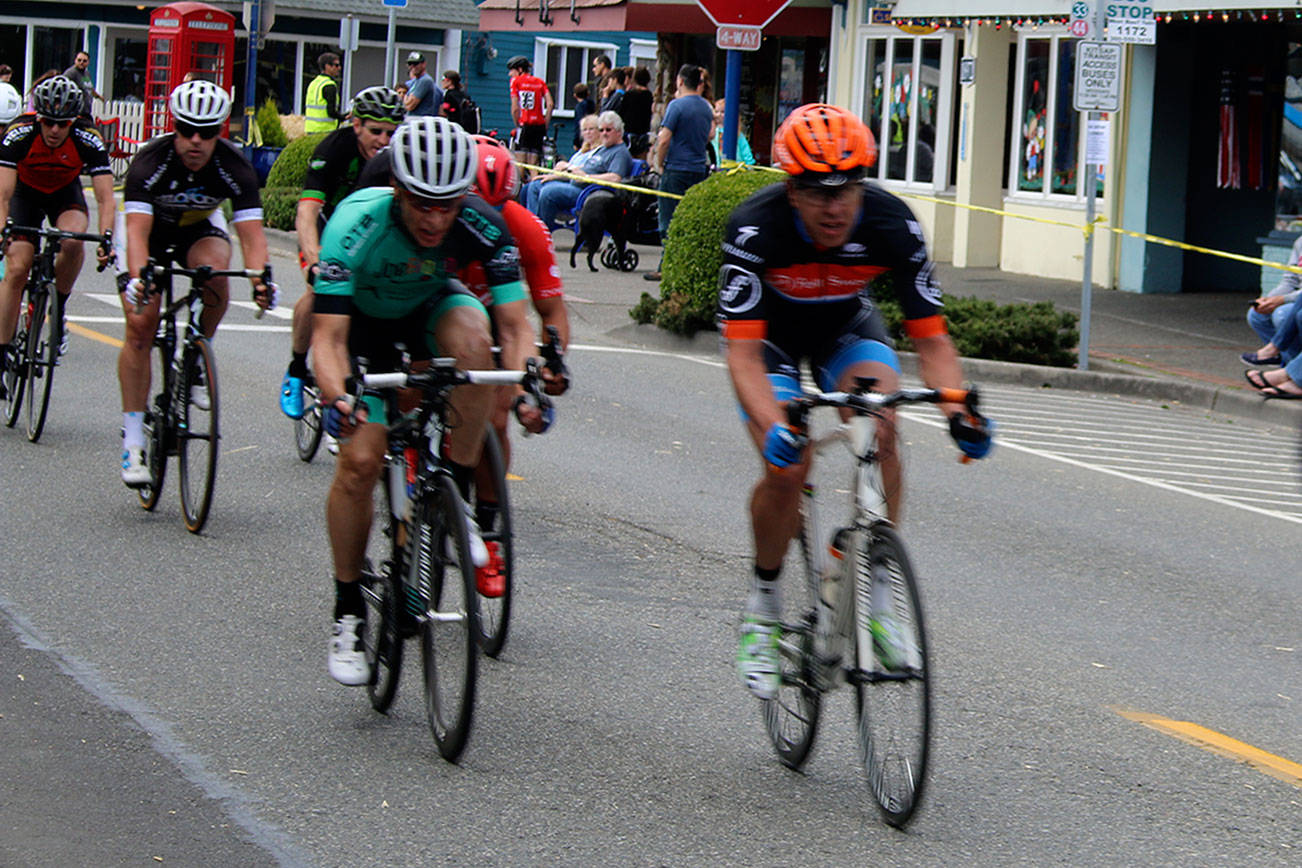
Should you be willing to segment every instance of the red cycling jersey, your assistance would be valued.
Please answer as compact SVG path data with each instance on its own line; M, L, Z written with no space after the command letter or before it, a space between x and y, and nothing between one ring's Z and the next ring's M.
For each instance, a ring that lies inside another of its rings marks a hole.
M549 91L546 84L542 79L530 74L521 74L510 81L510 92L513 104L519 108L518 123L522 126L532 126L543 125L547 122L544 110L545 98Z
M554 257L554 250L550 235L539 218L516 201L508 200L501 209L501 213L517 246L520 262L533 302L563 296L560 273ZM470 262L461 272L460 279L486 306L492 306L492 299L482 267L478 262Z
M17 121L5 131L0 143L0 166L15 169L21 183L41 193L50 194L77 183L82 172L93 176L111 173L106 147L98 134L85 120L78 119L62 144L53 149L46 145L35 116L30 115Z

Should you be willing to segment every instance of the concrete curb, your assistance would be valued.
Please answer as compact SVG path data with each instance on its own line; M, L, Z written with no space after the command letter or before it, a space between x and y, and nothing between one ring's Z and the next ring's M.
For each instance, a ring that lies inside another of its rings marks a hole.
M1277 425L1296 426L1302 421L1302 406L1284 401L1269 401L1243 390L1205 384L1157 375L1147 376L1119 372L1109 363L1095 363L1099 370L1081 371L1072 369L981 359L963 358L964 371L975 383L996 383L1130 396L1174 403ZM700 355L719 355L719 338L717 332L700 332L689 338L668 333L653 325L631 324L607 331L607 337L635 346ZM915 353L900 353L902 366L909 375L917 376L917 361Z

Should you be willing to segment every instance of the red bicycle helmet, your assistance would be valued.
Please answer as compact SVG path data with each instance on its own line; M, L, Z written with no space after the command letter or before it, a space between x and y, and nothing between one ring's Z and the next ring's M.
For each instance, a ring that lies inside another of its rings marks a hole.
M514 196L517 188L518 173L512 159L511 153L499 140L483 135L474 135L478 152L478 167L473 189L484 201L495 207L499 207Z
M876 162L877 146L871 131L857 116L845 109L830 104L814 103L796 108L781 125L775 136L774 153L777 164L799 183L820 186L839 186L862 177L866 169Z

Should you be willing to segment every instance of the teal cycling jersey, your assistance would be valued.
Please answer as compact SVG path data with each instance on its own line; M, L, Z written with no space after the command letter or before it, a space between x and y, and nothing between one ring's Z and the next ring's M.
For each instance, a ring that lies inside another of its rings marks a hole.
M314 312L330 314L350 314L354 309L377 319L399 319L410 314L432 299L464 289L455 280L458 272L473 261L482 264L495 305L524 300L528 297L520 278L517 249L501 215L475 196L466 196L459 214L439 246L431 248L420 245L401 224L393 188L368 188L357 191L343 200L330 218L322 238L319 273L315 283Z

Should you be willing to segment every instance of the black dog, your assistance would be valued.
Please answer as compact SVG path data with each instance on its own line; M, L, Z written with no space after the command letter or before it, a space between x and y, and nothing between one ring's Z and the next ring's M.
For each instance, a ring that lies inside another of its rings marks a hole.
M593 261L594 255L599 253L604 234L609 231L618 251L618 262L623 260L627 240L624 225L625 210L623 197L613 190L596 190L588 195L576 222L575 243L570 253L570 268L576 268L576 255L581 244L585 247L588 268L594 272L599 271Z

